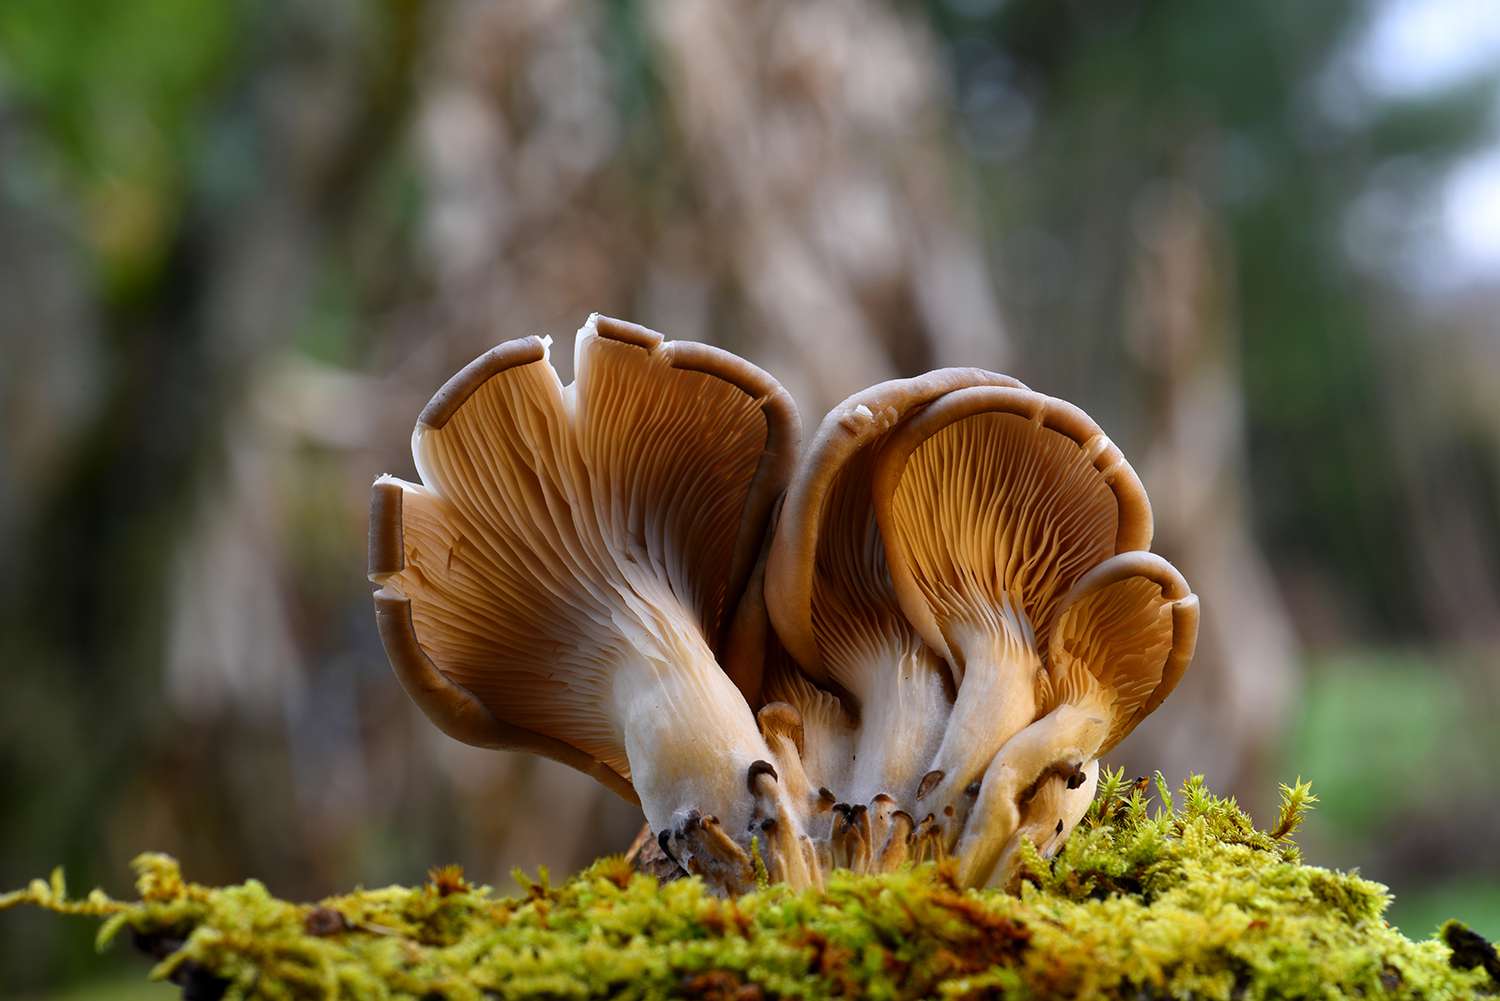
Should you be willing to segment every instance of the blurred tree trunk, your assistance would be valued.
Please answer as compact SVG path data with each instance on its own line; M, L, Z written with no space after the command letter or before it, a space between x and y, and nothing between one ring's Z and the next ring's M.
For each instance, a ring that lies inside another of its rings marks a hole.
M755 352L775 352L770 361L803 405L808 430L835 401L876 382L950 364L1003 369L1014 362L976 235L960 223L961 193L953 191L950 105L937 47L925 23L898 7L839 0L722 5L653 0L648 10L664 68L665 92L698 196L709 211L699 238L704 250L716 250L722 279L743 297L744 325L771 342Z
M1136 206L1136 263L1127 298L1127 338L1146 375L1147 423L1141 436L1152 444L1136 465L1152 499L1157 529L1155 548L1182 568L1205 604L1195 662L1164 712L1149 719L1127 746L1126 766L1141 773L1160 767L1204 772L1217 787L1232 789L1251 802L1273 788L1263 770L1275 766L1276 741L1288 723L1297 682L1297 644L1268 566L1250 531L1245 422L1230 248L1192 180L1174 176L1147 189Z
M1491 314L1475 326L1486 332L1467 337L1458 331L1438 330L1419 340L1384 333L1384 392L1387 399L1401 401L1383 414L1392 445L1388 458L1397 471L1405 505L1405 542L1414 553L1415 590L1425 622L1452 646L1478 648L1493 657L1500 640L1500 403L1500 359Z

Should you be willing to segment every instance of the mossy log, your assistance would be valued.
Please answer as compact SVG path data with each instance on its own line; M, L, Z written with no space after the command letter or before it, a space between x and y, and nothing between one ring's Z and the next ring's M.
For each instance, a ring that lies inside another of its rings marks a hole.
M1500 994L1500 960L1491 944L1454 922L1436 939L1414 943L1385 922L1386 888L1355 875L1303 865L1290 835L1311 798L1305 785L1284 788L1283 814L1270 832L1257 830L1233 800L1215 797L1194 777L1173 797L1164 781L1130 783L1118 773L1105 776L1089 814L1054 860L1028 852L1012 890L959 891L949 865L940 863L877 876L835 875L823 893L769 885L735 899L715 896L695 877L661 884L620 857L606 858L559 886L517 875L525 892L512 898L469 883L455 866L434 870L424 886L362 890L310 904L279 901L257 881L216 889L184 881L175 860L153 853L137 859L139 901L116 901L98 891L69 900L60 874L0 898L0 908L25 904L103 919L101 948L125 929L159 960L150 976L181 984L187 998L710 998L941 997L1162 999L1469 999Z

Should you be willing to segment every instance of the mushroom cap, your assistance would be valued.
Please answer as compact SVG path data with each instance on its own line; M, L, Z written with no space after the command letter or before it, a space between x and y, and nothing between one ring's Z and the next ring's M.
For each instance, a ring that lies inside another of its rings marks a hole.
M795 741L807 776L814 789L821 788L843 791L852 766L858 720L850 713L843 696L815 684L805 676L773 635L768 649L763 693L768 702L757 717L765 730L767 710L774 706L785 706L795 713L797 726ZM789 719L790 714L777 711L771 718L779 722Z
M1098 754L1104 755L1121 741L1172 692L1186 670L1195 649L1199 619L1199 603L1181 573L1161 556L1147 552L1125 552L1105 561L1079 579L1061 603L1048 651L1048 675L1051 685L1050 705L1102 697L1110 707L1111 724Z
M852 395L827 414L808 448L784 500L773 536L766 573L766 601L771 620L783 643L805 670L818 679L848 683L829 662L829 649L842 646L842 660L855 659L848 647L880 635L908 632L888 583L886 556L871 504L870 479L876 454L895 428L935 400L971 386L1023 387L1014 378L976 368L947 368L911 378L888 381Z
M774 701L768 703L757 712L757 722L763 733L779 736L790 741L799 756L805 752L805 730L802 716L795 706L785 701Z
M1060 600L1080 577L1101 561L1117 553L1148 548L1153 533L1149 500L1134 470L1098 426L1077 406L1024 388L976 387L948 393L898 428L880 452L873 475L872 496L886 550L892 584L902 611L924 640L961 672L963 660L952 630L958 626L991 631L1019 626L1038 650L1043 649Z
M500 720L467 689L448 678L436 667L417 641L410 600L382 589L375 594L377 629L397 677L408 694L448 736L472 745L494 749L523 751L547 757L586 773L626 800L639 805L640 800L629 780L613 769L567 743ZM395 488L395 503L399 504L399 485L384 482L376 488Z
M613 668L650 650L655 661L671 664L685 646L719 650L735 604L758 555L769 513L791 470L798 432L795 408L786 392L766 373L726 351L692 342L670 342L643 327L595 315L578 334L574 383L564 389L547 359L547 344L535 336L505 343L484 354L448 381L421 413L412 438L420 485L382 476L372 494L369 567L383 643L407 692L445 732L469 743L541 753L580 768L628 797L630 770L618 721L611 716Z

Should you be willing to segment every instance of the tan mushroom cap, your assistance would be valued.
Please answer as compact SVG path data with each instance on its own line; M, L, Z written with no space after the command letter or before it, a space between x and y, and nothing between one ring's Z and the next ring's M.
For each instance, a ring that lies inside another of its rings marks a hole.
M1164 558L1149 552L1125 552L1105 561L1081 578L1062 602L1048 651L1048 672L1052 688L1051 705L1101 699L1107 701L1111 719L1109 730L1096 756L1109 752L1171 693L1193 657L1198 630L1199 604L1182 575Z
M579 768L630 798L630 771L619 723L610 713L613 668L649 647L669 662L679 648L703 646L716 650L760 547L769 511L791 471L798 423L791 399L769 375L729 353L701 344L671 341L636 325L594 316L579 334L573 386L562 387L538 337L506 342L482 356L451 379L422 411L412 439L421 485L383 477L375 484L371 508L370 564L381 634L392 663L409 694L445 732L469 743L539 752Z
M783 704L794 710L798 718L797 748L811 790L843 790L851 772L857 734L857 721L851 714L840 696L813 683L800 672L787 653L774 640L768 656L764 693L768 704Z
M985 629L1016 622L1038 650L1044 647L1059 601L1085 572L1115 553L1148 548L1152 533L1151 509L1142 484L1119 450L1083 411L1067 402L1022 388L980 387L947 394L897 430L880 454L873 481L874 506L886 546L892 583L902 609L924 639L961 671L964 659L951 641L954 625Z
M1181 574L1164 559L1150 552L1130 551L1108 559L1080 578L1060 603L1048 650L1049 696L1044 715L1005 742L987 767L970 826L960 843L962 879L974 884L988 879L998 860L1000 877L1007 880L1019 830L1034 835L1026 824L1036 820L1022 791L1033 786L1065 803L1069 798L1060 775L1074 774L1118 744L1176 686L1192 657L1198 627L1198 603ZM1071 828L1065 813L1059 835Z
M909 631L888 584L885 551L871 504L870 483L876 453L896 427L939 397L973 386L1022 387L1011 377L975 368L948 368L911 378L885 382L850 396L827 414L810 444L784 500L773 537L767 571L767 607L779 637L803 668L815 677L849 685L851 679L839 676L838 663L857 663L862 646L883 637L896 642Z
M377 629L394 670L408 694L444 732L455 739L476 746L502 750L522 751L547 757L582 771L630 802L640 804L631 782L619 773L569 744L499 720L468 690L448 678L431 661L417 640L409 599L382 589L375 594ZM387 495L393 487L399 504L400 487L392 483L377 484Z

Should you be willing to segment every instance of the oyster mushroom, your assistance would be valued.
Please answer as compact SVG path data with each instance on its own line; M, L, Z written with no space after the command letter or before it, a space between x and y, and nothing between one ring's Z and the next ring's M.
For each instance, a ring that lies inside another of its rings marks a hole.
M1003 743L1032 722L1043 708L1048 681L1043 659L1065 596L1086 573L1114 554L1148 547L1153 524L1144 488L1120 452L1086 414L1071 404L1019 387L989 386L960 389L942 396L897 429L879 453L872 476L872 499L888 561L892 588L903 614L923 640L946 659L958 686L954 705L931 767L918 790L917 812L936 816L944 844L951 846L962 828L977 780Z
M805 776L810 813L826 812L835 802L832 790L845 787L853 761L857 725L838 696L814 684L801 674L783 652L769 667L764 693L768 701L758 714L763 732L767 730L768 711L777 706L774 718L789 736L795 734L794 741L800 769ZM776 752L777 746L768 733L767 740Z
M774 817L797 858L768 859L789 880L807 882L796 812L785 799L751 708L718 663L732 611L760 553L767 517L788 476L798 435L795 408L785 391L765 372L722 350L690 342L670 342L642 327L594 315L578 334L574 384L562 387L538 337L507 342L480 357L440 389L418 418L411 446L421 484L381 476L373 490L369 565L380 632L396 673L412 698L446 733L472 744L532 751L571 764L639 804L671 857L725 889L743 889L751 875L747 846L753 825Z
M1082 792L1097 778L1097 760L1123 740L1145 716L1158 707L1180 680L1192 656L1197 637L1198 603L1181 574L1160 556L1147 552L1127 552L1102 562L1077 581L1060 603L1048 648L1046 713L1007 741L986 769L976 805L958 846L961 881L979 886L997 869L1001 882L1008 882L1021 837L1029 837L1045 852L1061 844L1088 806Z
M915 378L889 381L851 396L828 413L806 453L786 497L773 536L766 571L766 603L778 636L803 670L815 680L835 685L850 695L860 720L849 772L835 792L847 804L869 804L882 795L908 807L940 741L951 703L947 670L904 615L890 582L884 545L872 505L871 480L877 454L897 427L934 401L967 386L1021 386L1015 380L980 369L943 369Z

